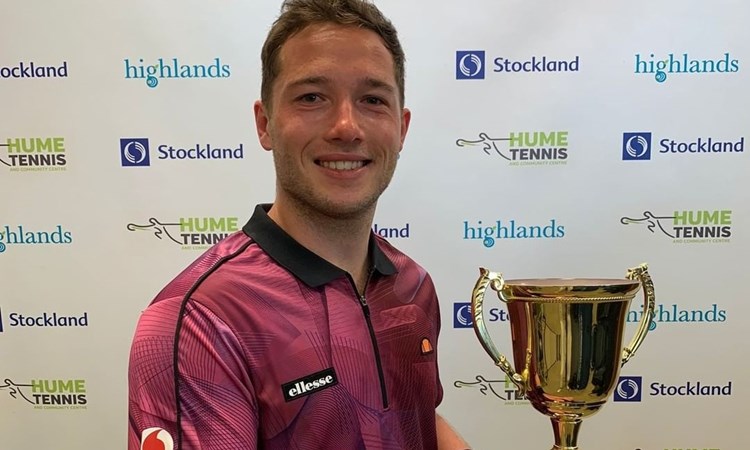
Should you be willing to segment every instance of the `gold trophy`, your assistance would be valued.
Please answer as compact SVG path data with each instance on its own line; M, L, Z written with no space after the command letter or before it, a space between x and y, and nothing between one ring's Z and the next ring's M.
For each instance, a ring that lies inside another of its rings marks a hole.
M578 450L577 441L582 419L595 413L604 405L617 382L620 367L630 360L644 340L654 316L655 300L653 285L645 263L628 271L626 279L526 279L504 280L501 274L480 267L480 276L473 290L472 301L472 313L475 332L484 349L537 410L551 418L555 440L554 450ZM483 312L483 301L488 284L507 306L512 337L514 369L505 356L498 351L487 332ZM622 339L630 303L642 284L644 291L643 313L636 333L629 345L622 350Z

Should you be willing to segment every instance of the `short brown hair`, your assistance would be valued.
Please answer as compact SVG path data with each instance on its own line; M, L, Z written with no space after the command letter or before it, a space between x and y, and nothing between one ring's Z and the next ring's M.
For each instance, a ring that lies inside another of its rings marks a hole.
M374 4L367 0L285 0L281 7L281 14L272 25L262 49L261 55L262 69L261 99L268 109L270 105L273 84L280 72L279 55L280 49L287 40L308 26L315 24L331 23L368 29L379 35L393 58L395 75L401 108L404 104L405 56L394 26L380 11Z

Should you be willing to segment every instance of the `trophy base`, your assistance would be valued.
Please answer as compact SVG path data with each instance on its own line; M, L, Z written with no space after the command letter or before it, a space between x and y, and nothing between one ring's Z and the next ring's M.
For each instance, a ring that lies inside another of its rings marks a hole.
M551 450L580 450L577 444L577 440L582 420L578 419L552 417L551 420L553 428L555 440L555 444Z

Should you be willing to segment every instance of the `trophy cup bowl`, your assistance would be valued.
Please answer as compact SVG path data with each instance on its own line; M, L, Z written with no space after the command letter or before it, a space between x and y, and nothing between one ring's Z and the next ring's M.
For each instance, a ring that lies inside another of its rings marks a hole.
M551 418L555 441L553 450L578 450L577 441L582 419L595 413L604 405L615 387L621 367L630 360L644 340L654 316L655 302L653 286L646 264L629 270L625 279L593 279L587 278L565 279L526 279L504 280L501 274L480 267L480 276L473 290L471 307L475 332L484 349L537 410ZM514 368L497 349L487 331L483 311L484 294L489 285L507 306L511 330ZM642 285L644 290L644 306L638 329L629 345L623 349L622 344L625 325L630 303Z

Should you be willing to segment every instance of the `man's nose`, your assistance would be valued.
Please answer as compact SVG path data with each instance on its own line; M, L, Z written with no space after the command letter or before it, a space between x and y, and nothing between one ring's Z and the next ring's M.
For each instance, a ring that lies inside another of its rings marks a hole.
M333 110L332 125L329 131L329 139L345 142L353 142L362 139L361 118L355 103L350 100L337 102Z

